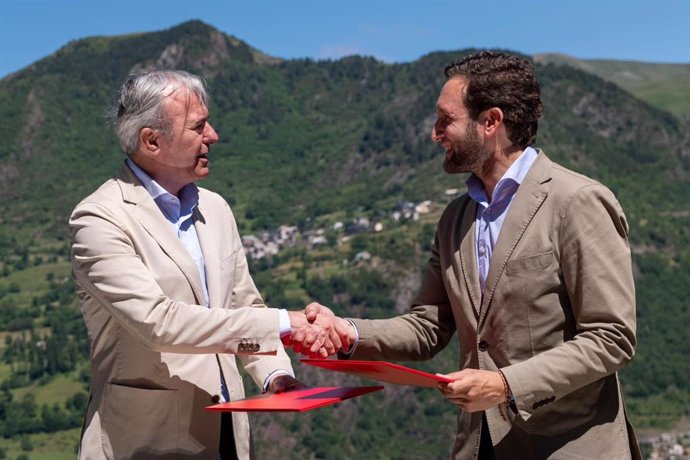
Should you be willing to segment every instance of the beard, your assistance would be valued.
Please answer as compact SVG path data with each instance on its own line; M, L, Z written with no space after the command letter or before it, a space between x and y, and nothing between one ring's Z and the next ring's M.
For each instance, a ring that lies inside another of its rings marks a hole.
M471 121L466 125L465 135L461 138L454 141L450 141L450 146L447 150L443 166L445 172L449 174L472 172L479 172L490 157L490 153L484 151L483 145Z

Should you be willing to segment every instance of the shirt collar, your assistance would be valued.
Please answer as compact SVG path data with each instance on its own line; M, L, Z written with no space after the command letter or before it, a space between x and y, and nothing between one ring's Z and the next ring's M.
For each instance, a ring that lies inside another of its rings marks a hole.
M538 152L533 147L527 147L515 161L511 165L498 182L494 190L492 203L499 201L499 202L508 197L512 196L511 190L514 192L524 179L528 171L538 156ZM466 182L469 196L475 201L481 204L488 206L488 198L481 181L475 174L471 174Z
M129 157L125 160L127 164L146 189L151 197L155 200L162 195L169 194L163 187L159 184L147 173L142 169L133 161Z
M177 208L175 214L179 216L189 215L198 204L198 187L193 183L188 184L181 189L177 196L171 194L159 184L147 173L133 161L127 157L126 162L135 175L141 182L149 194L167 216L170 212L169 208L171 205Z

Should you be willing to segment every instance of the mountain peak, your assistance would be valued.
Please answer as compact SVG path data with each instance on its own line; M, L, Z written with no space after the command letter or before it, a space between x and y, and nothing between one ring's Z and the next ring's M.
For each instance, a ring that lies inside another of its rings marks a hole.
M162 46L157 49L156 55L141 61L137 67L177 68L190 70L208 77L216 73L218 68L229 61L251 64L276 62L276 59L266 55L255 49L243 41L199 20L189 20L164 31L150 33L138 38L148 41L160 41Z
M51 55L10 76L10 80L26 74L58 74L78 79L85 83L98 81L116 83L129 74L149 67L183 69L209 77L217 73L218 69L230 61L248 64L271 64L281 61L257 50L246 43L199 20L190 20L161 31L112 36L94 36L72 41Z

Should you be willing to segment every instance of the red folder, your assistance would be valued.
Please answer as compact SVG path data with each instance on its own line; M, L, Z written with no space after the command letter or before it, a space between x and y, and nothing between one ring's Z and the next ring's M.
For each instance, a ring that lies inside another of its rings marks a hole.
M383 386L368 386L364 387L317 387L298 390L293 390L277 394L267 393L230 402L218 404L206 407L207 411L236 411L245 412L264 411L273 412L284 411L303 412L339 402L369 393L382 390Z
M436 387L439 381L449 383L454 380L428 373L400 365L382 361L338 360L302 359L301 362L307 364L316 366L331 370L350 374L379 381L398 384L425 387Z

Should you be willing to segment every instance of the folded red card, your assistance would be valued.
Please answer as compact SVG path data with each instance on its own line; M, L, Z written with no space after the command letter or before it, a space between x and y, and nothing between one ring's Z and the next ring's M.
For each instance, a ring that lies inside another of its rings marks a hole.
M370 379L391 383L424 387L436 387L438 382L444 382L448 383L454 381L451 379L428 373L400 365L382 361L339 360L302 359L301 362L335 371L351 374Z
M218 404L206 407L207 411L238 411L242 412L265 411L290 411L303 412L376 391L382 390L383 386L368 386L364 387L316 387L298 390L293 390L278 394L266 393L230 402Z

